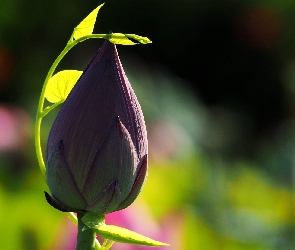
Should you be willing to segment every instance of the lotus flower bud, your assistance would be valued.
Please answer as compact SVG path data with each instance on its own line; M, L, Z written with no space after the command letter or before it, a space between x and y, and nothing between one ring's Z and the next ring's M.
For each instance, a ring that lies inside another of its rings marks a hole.
M87 67L62 106L53 124L48 138L46 150L46 178L52 196L46 193L46 199L53 206L62 211L88 211L100 215L123 209L133 202L140 192L147 176L147 134L143 114L134 92L123 70L115 45L106 41Z

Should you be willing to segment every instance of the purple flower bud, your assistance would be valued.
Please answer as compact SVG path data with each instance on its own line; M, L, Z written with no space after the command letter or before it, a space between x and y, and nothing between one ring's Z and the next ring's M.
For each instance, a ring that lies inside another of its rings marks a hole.
M123 70L115 45L106 41L87 67L64 103L53 124L48 139L46 151L47 168L46 175L48 185L52 196L46 193L46 199L53 206L62 211L88 211L98 214L104 214L126 208L133 202L140 192L147 176L147 134L143 114L134 92Z

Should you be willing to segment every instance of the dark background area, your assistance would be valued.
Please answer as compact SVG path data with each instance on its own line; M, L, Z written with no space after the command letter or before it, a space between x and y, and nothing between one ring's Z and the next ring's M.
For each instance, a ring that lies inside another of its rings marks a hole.
M261 1L130 1L120 2L113 0L106 3L99 15L95 31L97 33L106 33L110 30L116 32L140 34L153 40L153 44L147 46L123 47L119 49L127 55L129 50L139 55L148 67L155 68L159 65L163 65L175 74L188 81L188 86L209 109L212 105L220 105L245 115L253 122L252 138L241 153L249 156L254 141L292 114L282 75L285 65L293 58L294 32L291 27L294 22L294 4L287 1L278 2L269 0L268 5ZM24 85L30 96L39 94L40 76L44 76L51 63L64 45L74 26L92 9L99 3L93 1L81 2L59 1L47 3L36 1L27 2L14 0L1 3L1 46L4 59L7 52L13 73L2 82L1 101L15 103L23 99ZM90 41L94 48L96 42L99 48L101 41ZM85 45L78 53L86 53ZM71 56L64 60L71 65ZM11 67L5 63L8 72Z
M178 231L170 234L170 238L157 238L164 241L174 239L174 249L233 249L294 249L295 215L294 203L295 103L295 1L259 0L255 1L215 0L140 0L108 0L99 12L94 33L120 32L145 36L152 40L153 44L130 46L117 46L123 65L141 104L148 127L150 158L150 178L142 195L156 221L164 231L177 226ZM46 187L38 170L34 149L34 118L42 85L48 70L67 42L77 24L102 2L96 1L48 1L2 0L0 4L0 204L7 204L0 207L0 220L7 229L0 231L0 235L6 244L15 240L8 235L18 235L18 248L23 249L53 249L50 242L66 223L58 212L50 210L41 193ZM103 43L102 39L93 39L78 45L63 59L58 69L84 69L88 62ZM34 208L40 212L35 217L31 215L13 224L4 215L9 213L16 218L25 211L29 215ZM42 139L44 145L51 122L44 121ZM45 212L48 216L41 229L38 223ZM47 228L51 228L50 237L46 240ZM5 249L17 249L12 246Z

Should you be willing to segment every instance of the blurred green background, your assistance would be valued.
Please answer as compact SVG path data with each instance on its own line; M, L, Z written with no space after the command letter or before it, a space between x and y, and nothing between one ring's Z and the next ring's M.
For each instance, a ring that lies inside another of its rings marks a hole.
M156 239L169 242L172 250L264 250L295 249L295 61L295 2L290 0L257 0L253 1L215 0L148 0L107 0L105 6L100 10L95 28L95 33L119 32L136 34L149 37L154 43L148 45L126 46L117 46L125 70L142 106L148 128L149 146L149 179L139 198L131 207L107 217L107 222L136 230ZM48 189L38 168L33 141L34 119L39 96L46 74L54 60L66 44L75 26L102 1L49 1L1 0L0 5L0 241L0 249L44 250L49 249L74 249L75 237L75 228L65 215L49 206L45 200L43 191ZM78 45L64 58L58 69L83 69L104 41L95 39ZM43 121L42 140L44 146L54 113ZM149 248L115 244L114 250L148 249Z

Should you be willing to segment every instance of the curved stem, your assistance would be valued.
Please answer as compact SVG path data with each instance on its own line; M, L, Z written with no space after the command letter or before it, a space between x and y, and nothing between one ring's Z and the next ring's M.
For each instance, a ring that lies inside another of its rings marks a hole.
M41 147L41 140L40 136L41 130L41 122L44 115L43 114L43 109L45 97L45 92L46 86L58 64L65 55L73 46L72 47L71 44L65 47L65 48L56 59L50 69L45 79L42 89L39 101L37 112L35 127L35 144L37 157L40 169L45 178L46 170Z

